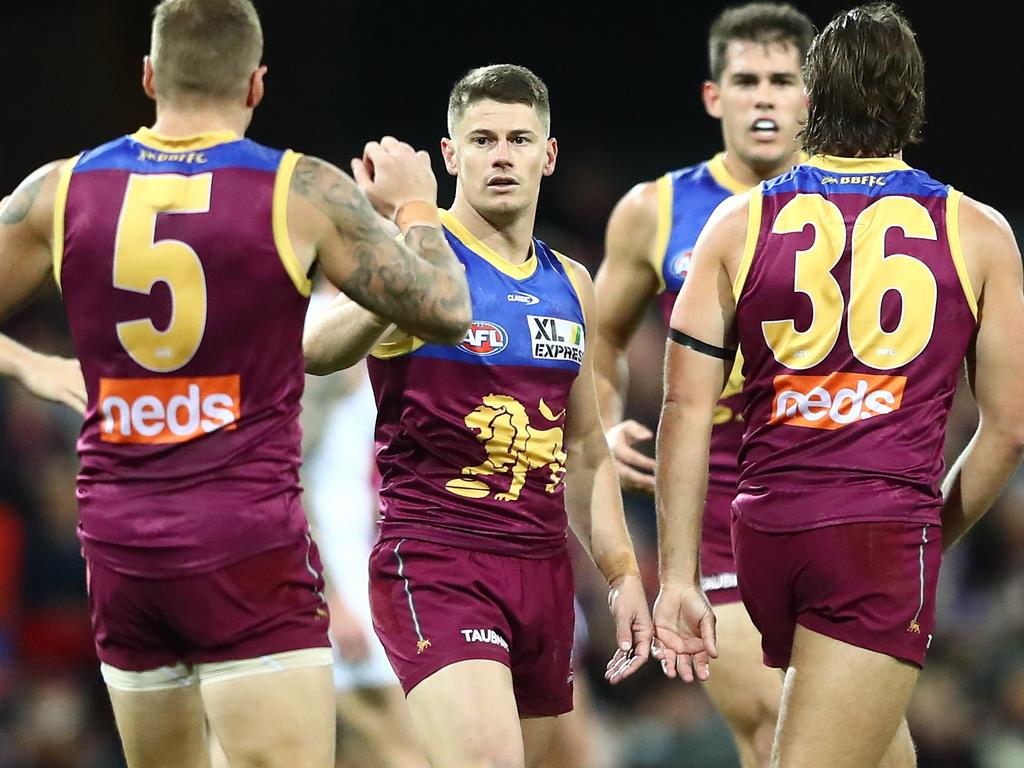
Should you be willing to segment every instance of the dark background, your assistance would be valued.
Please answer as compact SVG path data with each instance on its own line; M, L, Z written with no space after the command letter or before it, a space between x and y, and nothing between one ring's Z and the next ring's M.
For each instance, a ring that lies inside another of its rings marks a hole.
M699 91L707 70L706 33L711 20L726 4L623 3L606 5L507 3L387 4L258 0L266 37L267 93L248 134L257 141L319 155L345 167L366 141L390 133L432 152L437 173L443 174L436 142L444 134L448 89L467 69L487 63L512 62L532 67L550 86L554 134L561 144L557 172L543 187L537 229L553 246L597 268L605 223L615 201L635 182L706 159L722 147L719 126L704 114ZM17 387L0 380L0 768L113 768L120 765L114 732L91 646L81 561L75 536L74 441L80 422L69 410L37 402ZM1024 765L1024 485L1019 478L989 516L944 563L935 643L909 714L922 768L1019 768ZM54 1L3 3L0 17L0 195L48 160L71 155L152 122L153 107L140 88L142 58L148 50L151 2L122 0ZM905 160L1006 213L1012 222L1024 221L1024 203L1019 198L1022 78L1022 11L986 1L945 7L929 1L902 4L917 33L927 64L927 121L922 144L907 149ZM612 645L602 586L592 567L581 561L577 574L592 636L580 664L595 684L588 768L731 768L736 765L726 732L698 689L664 681L653 665L627 684L611 690L598 679ZM640 330L631 351L632 380L628 411L652 426L657 422L663 331L652 317ZM35 306L0 329L46 351L72 353L59 300L52 288ZM652 599L656 590L652 510L645 500L627 497L628 513ZM962 393L952 416L946 460L962 448L977 422L973 403ZM846 4L799 2L820 28ZM447 206L455 185L442 175L439 202Z

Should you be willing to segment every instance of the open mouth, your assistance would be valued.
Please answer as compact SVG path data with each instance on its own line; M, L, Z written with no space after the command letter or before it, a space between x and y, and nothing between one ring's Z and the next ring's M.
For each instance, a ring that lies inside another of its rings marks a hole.
M778 134L779 130L779 126L775 120L768 118L761 118L753 122L751 129L752 133L756 136L766 138L772 138Z
M515 178L507 176L496 176L487 181L487 188L497 191L507 191L513 189L518 186L518 182Z

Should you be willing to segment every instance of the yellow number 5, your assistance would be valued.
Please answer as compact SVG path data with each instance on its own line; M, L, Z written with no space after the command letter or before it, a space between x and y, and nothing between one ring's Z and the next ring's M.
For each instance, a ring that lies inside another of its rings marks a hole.
M170 322L164 330L158 330L149 318L117 323L118 338L129 356L142 367L155 372L175 371L187 364L197 352L204 334L207 314L207 295L204 269L196 252L185 242L173 239L155 240L157 214L195 214L209 212L212 183L212 173L193 176L172 174L132 175L129 179L116 235L113 268L113 283L116 288L148 295L157 282L164 282L169 288L172 306Z
M765 321L761 324L764 337L778 362L792 370L805 370L820 364L832 350L839 336L844 311L848 316L847 328L851 350L858 361L875 369L888 370L903 367L922 353L932 336L937 305L937 287L934 275L925 263L906 254L886 254L886 236L891 229L900 229L907 239L937 240L936 228L926 208L913 198L898 196L882 197L859 214L853 226L850 273L850 301L846 308L839 285L831 272L844 253L847 237L846 225L838 206L819 195L799 194L782 207L772 228L775 234L799 233L811 225L815 239L809 249L795 253L794 290L806 295L811 301L812 321L805 331L796 331L793 319ZM899 294L901 305L899 321L891 331L882 327L882 301L890 290Z

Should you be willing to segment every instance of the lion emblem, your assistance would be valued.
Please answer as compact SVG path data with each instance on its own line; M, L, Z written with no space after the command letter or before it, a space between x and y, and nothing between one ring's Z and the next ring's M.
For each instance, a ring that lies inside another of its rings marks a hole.
M445 489L454 494L471 498L485 498L491 491L487 483L471 479L475 476L512 473L512 480L507 491L494 494L498 501L518 501L528 471L538 469L549 470L549 482L544 486L547 493L554 493L565 473L566 454L563 449L563 429L557 426L541 430L531 425L525 407L511 396L491 394L484 397L481 404L465 417L467 427L477 432L476 437L484 446L487 458L481 464L463 468L461 476L448 482ZM539 412L548 422L556 422L564 416L564 409L555 415L542 399L539 404Z

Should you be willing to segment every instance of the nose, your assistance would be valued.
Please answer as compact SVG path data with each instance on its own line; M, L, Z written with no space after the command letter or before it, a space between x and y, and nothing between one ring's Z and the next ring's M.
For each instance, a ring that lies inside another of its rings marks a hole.
M501 138L495 144L492 160L492 166L500 168L510 168L513 164L512 154L510 150L510 145L507 139Z
M767 80L763 80L759 85L757 91L757 99L755 107L759 110L769 110L774 108L774 101L771 84Z

